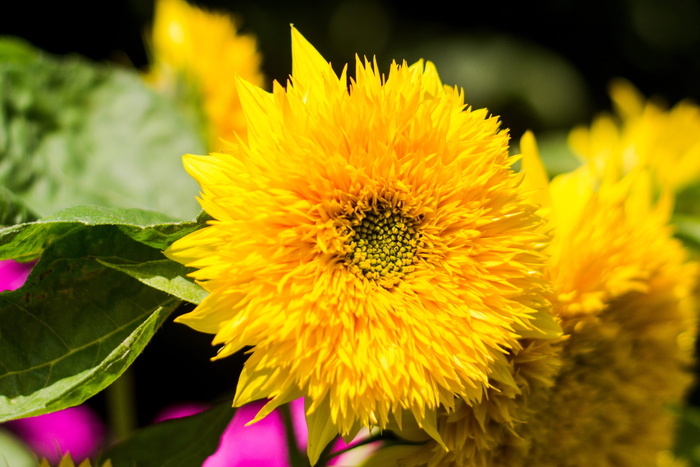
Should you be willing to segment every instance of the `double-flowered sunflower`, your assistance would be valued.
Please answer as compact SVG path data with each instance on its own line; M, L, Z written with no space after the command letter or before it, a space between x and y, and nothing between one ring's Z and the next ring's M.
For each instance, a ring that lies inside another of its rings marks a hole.
M195 310L177 319L197 330L214 334L220 358L253 346L237 387L236 406L267 397L270 401L257 417L261 418L281 404L306 395L310 458L315 461L326 443L338 433L350 437L362 426L386 427L409 419L439 441L436 423L438 410L452 411L457 403L476 404L490 388L489 375L511 369L508 354L521 348L518 338L542 334L541 327L551 327L541 274L543 237L534 205L524 202L519 190L521 177L510 169L515 159L508 156L508 134L487 111L468 108L461 90L443 85L432 63L392 64L387 75L380 74L375 63L357 58L355 76L348 81L345 70L340 74L293 28L292 32L293 73L285 88L276 82L271 94L241 79L237 86L248 125L248 138L232 141L225 152L205 156L185 155L185 168L201 184L201 205L213 219L206 227L176 242L166 253L172 258L197 269L192 275L210 294Z
M549 263L545 271L557 296L552 306L568 338L561 343L562 366L549 397L529 423L520 426L520 435L529 442L503 465L632 467L664 465L673 446L674 418L670 407L681 404L690 383L696 325L696 303L692 292L696 284L697 268L673 234L670 222L671 204L669 194L655 195L652 166L641 164L630 166L625 174L618 169L625 152L611 146L607 151L607 159L597 166L589 163L570 173L560 175L538 193L553 231ZM536 150L532 141L525 141L525 171L531 169ZM541 183L530 183L533 177L528 176L524 185L534 187Z
M187 110L191 112L192 100L196 101L196 107L201 107L204 119L203 124L210 148L221 147L219 138L232 138L234 133L244 134L246 124L234 80L236 74L257 85L262 85L264 80L261 70L262 59L257 49L256 39L251 35L240 33L237 19L228 14L206 11L191 5L186 0L156 0L153 28L149 43L153 57L147 80L155 87L166 94L185 101Z

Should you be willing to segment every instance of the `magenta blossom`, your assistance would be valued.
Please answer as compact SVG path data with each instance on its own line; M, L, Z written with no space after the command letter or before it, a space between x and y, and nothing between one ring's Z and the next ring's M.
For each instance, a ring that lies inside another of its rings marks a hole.
M59 463L63 455L69 452L74 460L79 461L94 456L105 439L106 429L97 414L85 404L55 412L38 416L15 420L6 423L5 426L17 434L40 458L45 457L50 463L55 464Z
M266 401L257 401L237 409L236 413L221 437L218 450L204 461L203 467L291 467L284 421L280 412L276 410L263 419L246 427L264 405ZM304 454L309 440L304 411L304 402L302 397L289 403L296 448ZM349 452L331 459L328 465L339 466L356 465L376 448L370 445ZM157 421L193 414L206 409L202 404L181 404L167 409L156 417ZM349 446L339 439L334 446L334 451L345 449ZM369 433L363 432L358 438L366 437Z
M210 408L207 404L196 402L190 403L183 403L171 406L168 407L158 413L152 422L156 423L172 419L182 418L202 412Z
M219 449L204 462L203 467L248 467L263 466L272 467L289 467L289 455L282 416L279 412L275 411L262 420L250 426L245 426L257 413L264 405L264 401L259 401L247 405L238 409L221 437Z
M34 263L19 263L13 260L0 260L0 291L15 290L23 285Z

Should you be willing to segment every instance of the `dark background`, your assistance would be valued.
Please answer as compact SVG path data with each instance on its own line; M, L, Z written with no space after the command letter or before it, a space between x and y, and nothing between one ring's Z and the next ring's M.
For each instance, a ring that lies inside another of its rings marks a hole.
M526 128L541 132L562 132L577 124L587 124L595 113L611 108L606 88L613 77L626 77L646 95L658 95L672 105L682 98L700 99L700 2L689 0L552 0L532 3L519 0L443 2L421 2L421 8L409 8L399 1L328 1L294 2L280 0L263 2L210 0L197 5L234 12L240 19L243 31L257 35L267 77L284 82L291 70L289 23L293 23L337 68L354 60L354 54L375 56L384 71L392 59L414 61L421 57L435 62L444 82L464 87L467 102L499 114L516 139ZM153 5L150 1L79 1L57 2L10 1L0 16L0 35L16 35L53 54L79 54L94 60L145 69L149 56L143 40L152 17ZM212 336L201 334L169 321L133 366L140 424L147 424L159 409L175 402L191 400L208 401L232 394L243 356L210 363L214 350L209 344ZM91 403L104 413L104 395L98 395Z
M284 81L291 70L289 24L293 23L330 61L339 66L353 60L355 52L376 57L385 70L391 59L414 61L421 56L435 62L445 83L463 85L468 101L478 107L487 105L518 136L526 128L537 130L561 129L588 121L593 111L610 108L606 89L611 78L619 76L629 79L647 95L665 96L671 104L685 97L700 98L700 2L693 0L588 0L527 2L519 0L440 2L420 2L420 8L408 8L404 2L379 0L298 2L279 0L260 2L228 0L193 1L200 6L235 12L244 31L256 34L265 61L263 66L270 78ZM39 47L56 54L78 53L98 61L113 61L142 68L149 62L143 39L154 11L151 0L123 0L103 1L71 0L63 2L11 1L0 18L0 34L20 35Z

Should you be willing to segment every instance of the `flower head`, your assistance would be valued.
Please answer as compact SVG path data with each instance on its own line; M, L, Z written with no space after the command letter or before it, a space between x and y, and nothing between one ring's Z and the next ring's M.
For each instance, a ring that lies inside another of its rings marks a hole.
M156 87L170 94L183 93L187 95L193 94L200 99L208 125L210 147L220 147L219 138L233 138L233 132L245 135L245 121L234 82L235 76L239 76L256 85L263 85L263 76L260 69L261 61L254 37L247 35L239 35L235 20L230 15L208 12L190 5L184 0L157 0L156 5L151 44L153 53L153 63L147 79Z
M692 294L697 274L697 265L689 262L680 242L673 238L669 220L671 202L664 196L655 200L648 166L634 166L625 175L604 165L603 170L588 163L572 173L557 176L545 189L548 193L540 199L550 199L549 217L553 238L549 252L551 257L546 272L557 295L553 309L568 337L561 346L562 367L549 398L529 424L522 426L519 434L530 443L508 465L632 466L647 465L662 452L671 449L673 437L673 419L667 405L680 402L691 381L688 371L692 359L695 331L695 302ZM533 141L525 141L525 171L534 168L530 162L536 158ZM527 175L525 185L536 186ZM613 156L607 164L617 164Z
M672 191L677 191L700 178L700 107L689 101L681 101L670 109L652 100L647 100L628 81L616 80L611 87L611 95L616 107L616 116L600 115L590 127L579 127L572 131L569 138L572 149L600 171L603 167L627 173L634 167L648 165L655 180L661 186Z
M210 294L194 311L177 318L195 329L215 334L214 343L222 345L217 358L225 357L248 346L253 346L237 387L236 406L261 398L271 399L258 417L301 395L306 395L311 461L335 434L352 435L362 426L384 427L407 416L438 440L435 422L438 406L453 411L457 394L469 405L481 400L488 388L490 374L508 365L507 352L520 348L519 338L534 332L547 309L541 276L543 235L537 232L539 221L533 205L524 202L518 188L520 177L511 170L507 134L486 111L467 108L461 90L443 86L432 63L392 64L386 77L379 73L376 63L357 59L355 77L348 86L345 70L340 76L298 32L292 31L293 74L286 88L276 83L271 94L240 79L239 92L248 124L248 140L233 140L225 153L185 157L185 167L202 186L201 205L214 219L207 227L174 243L167 252L171 258L198 269L192 275Z

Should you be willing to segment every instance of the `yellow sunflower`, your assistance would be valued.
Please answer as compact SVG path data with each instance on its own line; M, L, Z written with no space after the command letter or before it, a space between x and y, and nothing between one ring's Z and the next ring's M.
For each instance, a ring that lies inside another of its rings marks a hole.
M245 135L245 120L235 84L235 76L239 76L260 87L265 80L261 71L261 59L254 36L238 34L237 21L231 15L205 11L190 5L185 0L157 0L150 43L154 60L146 79L155 87L168 94L193 99L193 94L203 108L210 147L220 148L219 138L231 139L234 133Z
M521 348L519 338L551 332L538 330L551 325L541 277L543 241L535 206L524 202L518 187L521 177L510 168L515 159L508 156L508 134L486 110L473 110L465 105L462 91L442 84L432 63L392 64L387 75L380 74L375 63L357 59L354 79L348 84L345 70L340 76L296 30L292 29L293 72L286 88L276 83L271 94L241 79L237 85L248 124L248 141L234 140L224 153L184 157L186 170L202 185L201 205L214 219L209 226L174 243L165 254L198 270L192 275L210 294L194 311L176 319L200 331L216 334L213 343L221 346L217 358L225 357L248 346L253 346L239 381L234 404L238 406L263 397L271 399L257 419L298 396L306 396L310 459L315 462L326 443L336 435L352 436L361 426L379 426L411 420L441 443L436 427L437 410L454 411L457 394L468 406L481 401L490 385L490 376L510 365L508 354Z
M657 454L656 463L656 467L691 467L691 463L687 459L683 459L675 457L671 451L661 451Z
M549 200L548 215L553 234L546 274L556 293L553 309L568 337L561 345L562 366L550 397L528 424L520 426L519 434L530 443L508 465L569 466L653 466L672 445L675 424L668 405L680 403L689 385L695 333L695 302L692 294L697 272L696 264L689 262L680 242L673 238L669 222L671 202L668 195L654 201L651 177L646 167L631 167L625 175L615 168L616 160L613 156L608 167L585 165L574 172L557 177L547 186L535 181L544 177L526 175L525 186L541 188L537 195L540 200ZM529 135L523 143L525 174L537 174L536 147Z
M600 171L605 166L607 171L614 162L620 172L625 173L638 166L648 165L656 182L666 189L677 191L700 179L700 106L688 100L681 101L670 109L653 100L647 100L629 81L615 80L611 87L611 95L616 108L615 116L603 115L596 118L590 127L578 127L571 132L569 139L572 149Z

